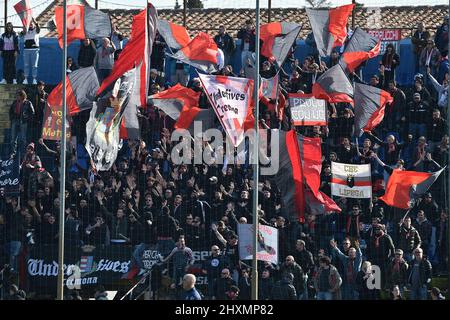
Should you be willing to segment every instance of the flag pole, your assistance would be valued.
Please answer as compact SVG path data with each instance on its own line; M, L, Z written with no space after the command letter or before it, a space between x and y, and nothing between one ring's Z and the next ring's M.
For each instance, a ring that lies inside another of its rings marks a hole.
M63 0L63 32L62 75L62 105L61 132L60 165L60 190L59 227L59 234L58 238L59 242L58 249L58 268L57 291L57 300L63 300L64 294L64 245L65 201L66 159L67 140L66 142L66 73L67 51L67 0Z
M450 292L450 263L449 259L450 257L450 217L448 217L447 220L447 275L447 280L448 282L447 287L447 291ZM448 85L447 104L448 102L447 115L447 124L450 123L450 85ZM449 170L450 169L446 168L446 172L448 185L447 190L447 203L449 203L450 195L450 177ZM450 50L450 39L449 37L448 48L446 49ZM447 217L449 214L449 208L447 208ZM446 133L450 136L450 126L449 128L449 132ZM448 163L450 163L450 152L449 155ZM449 1L449 10L450 8L450 0ZM449 24L449 29L450 27L450 22L448 22ZM448 56L448 50L447 52L447 58Z
M257 260L258 238L259 223L258 206L258 189L259 181L258 177L259 171L259 134L258 130L259 118L259 84L260 80L259 76L260 64L260 47L259 43L260 35L260 1L256 0L256 19L255 50L256 61L255 64L255 74L254 93L253 95L255 103L254 113L255 123L255 136L253 149L254 157L253 155L254 166L253 179L254 183L253 198L253 227L254 231L252 240L253 246L252 277L252 285L251 296L252 300L258 300L258 264Z

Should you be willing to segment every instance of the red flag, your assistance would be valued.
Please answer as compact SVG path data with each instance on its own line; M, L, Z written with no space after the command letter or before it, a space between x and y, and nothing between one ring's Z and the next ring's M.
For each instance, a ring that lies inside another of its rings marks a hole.
M273 62L276 62L280 66L282 65L286 57L289 53L301 29L301 26L295 23L285 22L275 22L267 24L261 26L261 31L260 38L263 42L261 49L261 54Z
M339 61L342 66L344 70L348 70L351 74L361 63L378 55L380 51L381 41L377 38L372 36L361 29L357 28L350 39L349 43L348 43L342 56Z
M313 85L312 91L313 95L316 99L323 99L331 103L342 102L346 102L353 103L353 87L350 81L340 65L336 63L336 65L329 69L324 73L319 78Z
M344 42L347 35L347 29L346 27L349 16L354 8L355 4L350 4L331 9L316 9L306 8L306 12L308 16L314 36L315 41L320 55L324 57L330 55L333 48L343 45Z
M110 37L112 32L111 21L108 14L98 10L96 10L87 5L75 4L67 6L67 45L69 45L73 40L90 38L90 39ZM63 43L63 26L64 14L62 5L55 8L55 21L58 33L58 37L60 46L62 49Z
M388 182L385 194L380 199L390 206L403 209L411 209L414 205L416 200L422 196L431 186L434 183L445 168L444 168L436 172L432 173L409 171L402 171L398 169L395 169L389 179Z
M161 35L164 39L169 48L176 49L180 49L188 45L191 40L189 35L187 31L183 26L177 25L169 21L160 19L158 22L158 30Z
M211 37L207 33L200 32L196 37L189 42L189 44L184 47L174 54L168 54L168 56L183 62L201 70L204 72L209 73L217 71L217 65L218 61L217 59L218 49L217 45Z
M30 5L29 0L22 0L13 6L19 16L23 25L27 30L32 20L32 10Z
M387 92L378 88L358 83L356 83L355 86L354 96L355 108L355 134L361 135L363 131L372 131L383 119L386 104L394 102L392 96Z

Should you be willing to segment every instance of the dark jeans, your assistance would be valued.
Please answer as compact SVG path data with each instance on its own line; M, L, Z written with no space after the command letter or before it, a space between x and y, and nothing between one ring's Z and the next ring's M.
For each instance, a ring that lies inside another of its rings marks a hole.
M16 58L14 55L15 51L4 51L2 52L3 62L3 78L8 82L6 83L11 84L16 77Z

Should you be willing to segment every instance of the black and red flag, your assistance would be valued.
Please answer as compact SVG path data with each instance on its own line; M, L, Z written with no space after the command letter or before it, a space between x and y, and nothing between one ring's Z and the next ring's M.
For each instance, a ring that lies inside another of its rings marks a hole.
M206 73L211 73L217 71L218 58L217 60L218 49L217 45L211 37L205 33L201 32L184 47L179 50L174 54L165 53L169 56L175 59L201 70Z
M357 67L365 61L372 58L376 56L380 53L381 41L377 38L372 36L361 29L357 28L352 35L339 62L344 70L348 70L351 74Z
M277 186L280 190L282 197L282 206L286 214L290 219L304 221L305 212L317 214L334 211L340 212L341 210L333 200L319 190L320 186L321 158L321 146L319 138L310 138L298 135L294 130L289 131L279 131L279 171L274 177Z
M385 111L386 104L389 104L393 102L392 96L387 92L381 89L372 86L356 83L355 86L354 95L355 131L355 135L361 136L364 131L371 131L383 120Z
M194 130L194 121L198 121L202 123L202 130L206 130L213 127L215 119L215 112L211 109L202 109L198 107L200 92L196 92L179 84L178 84L170 88L169 89L151 96L150 97L152 104L161 110L170 117L176 121L175 125L175 129L186 129L190 131Z
M348 18L356 4L350 4L331 9L317 9L305 8L313 31L314 37L320 56L324 57L330 55L333 48L343 45L347 35L347 24Z
M189 35L187 31L184 27L165 20L160 19L157 26L159 34L163 37L165 41L169 48L176 49L180 49L188 45L191 40Z
M152 4L148 3L148 8L142 11L133 17L132 30L130 39L119 56L113 67L111 74L103 81L97 93L99 95L109 87L113 83L124 74L136 67L138 72L137 76L139 81L136 85L139 86L140 105L145 106L147 101L148 93L148 83L150 63L149 61L152 51L153 44L156 34L157 16L157 12L155 8Z
M288 22L273 22L261 26L260 38L263 42L261 49L261 54L267 58L272 62L276 62L280 66L283 64L301 30L301 26L299 24Z
M91 109L93 105L99 85L98 79L94 67L89 67L85 68L79 69L72 72L66 76L66 86L67 106L69 115L72 116L84 110ZM54 110L62 110L62 82L56 86L49 95L47 101L48 105Z
M19 16L21 20L24 27L28 30L30 24L32 20L32 11L29 0L22 0L20 1L14 5L14 8Z
M111 20L108 14L92 8L88 5L78 4L67 5L67 46L74 40L79 39L96 39L100 38L111 37L112 31ZM63 43L63 28L64 14L62 5L55 8L55 22L58 33L58 37L60 46L62 49Z
M313 95L316 99L324 99L330 103L345 102L353 103L353 98L354 90L352 84L340 65L336 64L321 75L313 85L312 91Z
M438 171L433 173L410 171L404 171L397 169L394 170L388 181L385 194L382 197L378 198L390 206L402 209L411 209L415 203L431 186L438 178L445 168L443 168Z

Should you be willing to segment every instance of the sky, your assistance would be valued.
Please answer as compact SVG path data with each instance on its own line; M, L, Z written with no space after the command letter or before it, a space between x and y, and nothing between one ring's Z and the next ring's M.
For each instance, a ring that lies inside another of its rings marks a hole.
M204 8L247 8L255 6L256 0L203 0ZM99 8L106 8L110 9L121 8L140 8L145 6L146 0L99 0ZM356 0L368 7L411 5L411 0ZM19 25L20 21L15 13L13 6L18 0L0 0L0 25L4 25L4 2L8 1L8 21L12 21L14 25ZM305 4L305 0L272 0L272 7L303 7ZM36 16L50 4L54 0L29 0L30 4L33 9L33 14ZM154 0L153 2L156 7L160 9L174 8L175 0ZM448 0L420 0L414 3L417 5L443 5L448 4ZM331 0L332 5L337 6L351 3L351 0ZM260 0L260 4L261 8L267 8L268 0ZM86 0L94 7L95 0ZM181 5L184 0L178 0Z

